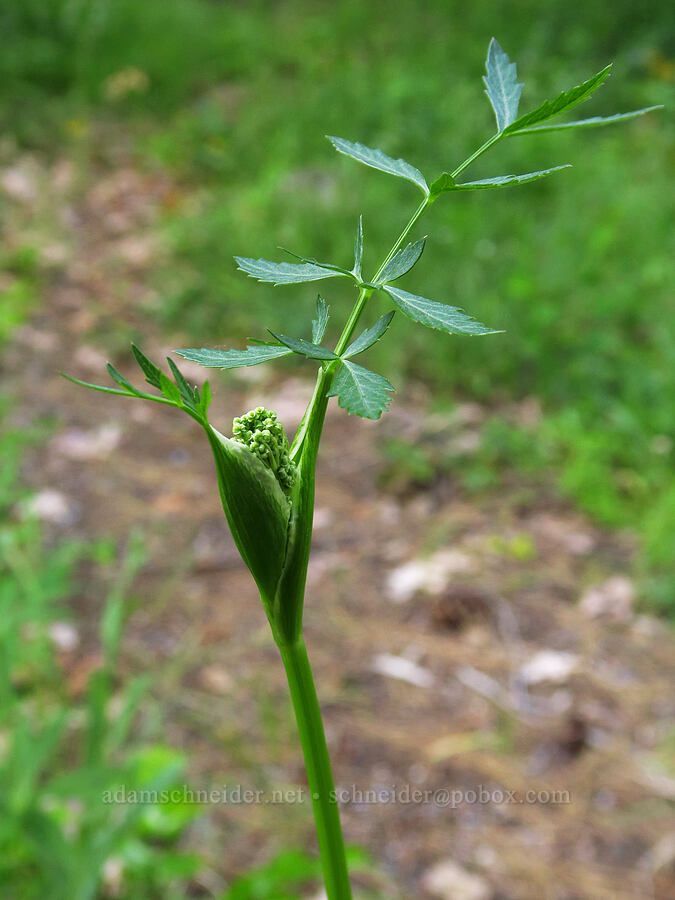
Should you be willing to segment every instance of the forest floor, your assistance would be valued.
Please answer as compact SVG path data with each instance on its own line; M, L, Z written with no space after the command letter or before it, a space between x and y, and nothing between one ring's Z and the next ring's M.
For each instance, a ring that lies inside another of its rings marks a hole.
M633 547L629 537L599 529L539 479L514 476L504 491L469 496L447 472L419 482L382 451L388 440L402 438L420 445L469 448L487 411L472 402L432 415L424 389L411 385L401 390L381 424L351 418L331 402L319 464L315 532L306 610L306 635L325 718L348 842L368 848L379 864L386 896L491 900L663 900L675 896L675 775L666 762L673 745L673 635L665 624L635 608L628 570ZM273 790L293 790L304 778L281 666L251 579L240 561L224 524L208 447L193 422L165 409L82 391L57 376L58 370L105 384L105 360L110 356L125 375L140 383L122 348L127 333L144 334L143 349L156 361L180 343L154 326L147 310L157 304L148 275L163 262L161 215L176 199L176 189L165 178L123 165L92 183L79 183L67 161L44 168L22 156L3 185L12 202L8 233L31 230L41 209L44 292L28 324L17 330L3 358L4 379L18 400L13 419L21 426L47 418L53 423L48 441L27 453L23 477L45 502L37 504L52 535L109 536L121 546L133 528L143 529L149 560L137 582L121 658L124 676L150 669L166 740L187 751L193 787L262 790L262 802L212 804L187 836L207 860L215 887L286 846L314 846L309 803L269 803ZM277 410L289 433L298 422L312 387L310 380L253 371L215 379L212 419L225 432L232 417L260 403ZM74 601L81 641L60 657L71 691L78 693L100 658L95 636L103 589L92 575ZM532 399L506 412L523 423L537 412ZM184 373L199 384L205 372L188 364ZM381 790L377 803L360 791Z

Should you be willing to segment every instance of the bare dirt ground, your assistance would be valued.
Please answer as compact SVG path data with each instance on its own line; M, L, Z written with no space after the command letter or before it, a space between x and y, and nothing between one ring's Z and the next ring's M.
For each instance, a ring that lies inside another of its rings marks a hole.
M391 476L378 444L388 437L471 444L484 411L466 403L444 416L426 417L424 391L411 387L399 394L382 424L367 424L331 406L319 468L315 535L306 612L307 645L313 661L338 785L350 794L342 813L348 842L367 847L381 864L387 896L465 900L666 900L675 896L675 778L659 765L672 728L673 638L665 625L633 609L629 539L601 531L545 487L515 478L503 493L470 498L445 474L422 486ZM119 346L133 330L147 335L142 346L156 360L177 344L155 332L143 308L155 302L149 274L164 258L158 225L176 190L162 178L120 163L92 186L78 182L66 161L47 170L23 158L11 194L10 230L30 232L38 203L52 211L43 251L46 282L43 303L6 352L3 377L20 399L19 423L49 417L57 422L49 442L28 455L25 476L36 491L60 494L49 532L114 537L121 546L133 526L143 528L149 549L124 643L123 670L155 672L152 694L162 714L166 739L189 753L191 784L197 787L241 786L266 793L303 784L303 772L281 669L253 584L225 529L207 445L191 421L170 410L81 391L56 376L59 369L105 384L104 361L110 353L123 373L141 383ZM314 845L308 803L223 804L210 806L189 837L210 862L210 888L289 845ZM254 377L215 377L212 419L225 431L232 416L260 403L277 409L289 431L298 420L312 384L292 377L276 380ZM82 642L62 663L75 691L96 659L95 635L103 588L94 578L73 602L81 615ZM380 803L354 792L381 789ZM190 379L201 380L204 372L186 366ZM412 802L414 790L428 792L422 802Z

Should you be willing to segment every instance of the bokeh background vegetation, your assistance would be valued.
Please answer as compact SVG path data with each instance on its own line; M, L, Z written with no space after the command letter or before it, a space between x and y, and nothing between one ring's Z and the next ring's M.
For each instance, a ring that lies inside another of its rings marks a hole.
M189 201L167 205L162 225L169 253L154 279L157 299L142 310L150 324L191 344L234 344L266 326L289 333L306 333L315 295L314 286L277 289L256 285L235 271L232 254L278 258L278 244L319 259L348 263L356 218L363 212L366 235L366 269L375 267L417 200L413 188L335 155L323 134L337 134L402 156L431 176L460 162L492 131L492 115L480 82L487 43L493 33L518 65L525 109L614 61L614 75L582 112L608 114L671 101L675 65L668 56L669 3L512 0L502 3L292 2L208 2L204 0L7 0L0 6L0 114L3 164L22 151L74 159L84 179L112 164L107 135L140 167L165 173ZM614 128L518 138L480 160L470 174L481 177L571 162L574 168L524 188L454 197L436 204L423 227L431 234L423 262L403 286L461 307L506 333L490 340L454 340L395 320L389 339L372 352L373 365L405 392L407 384L423 382L441 409L460 401L477 401L491 409L480 448L460 461L459 478L474 495L496 491L512 470L549 473L561 493L605 527L627 530L638 542L633 570L645 608L675 616L673 436L675 325L672 308L672 119L666 110ZM80 553L110 566L102 549L63 548L41 557L35 527L12 521L23 443L41 438L6 429L2 439L3 559L35 552L46 577L34 588L37 606L60 594ZM3 341L40 305L42 280L37 247L28 243L0 250L3 271L0 336ZM526 431L500 412L511 401L534 397L542 412ZM29 872L18 896L32 897L31 847L14 841L12 864ZM425 475L425 449L393 446L390 455ZM5 605L21 591L22 575L15 569L2 575ZM106 336L112 354L127 345L129 330L121 323ZM330 301L336 311L350 304L349 289L330 283ZM147 764L169 780L178 761L163 758ZM3 633L6 656L22 625L16 620ZM35 817L33 834L39 834L39 815L22 797L12 801ZM89 751L90 778L103 751L98 744ZM152 823L129 822L133 835L152 832ZM95 729L98 701L94 692L88 713ZM139 878L139 897L159 888Z

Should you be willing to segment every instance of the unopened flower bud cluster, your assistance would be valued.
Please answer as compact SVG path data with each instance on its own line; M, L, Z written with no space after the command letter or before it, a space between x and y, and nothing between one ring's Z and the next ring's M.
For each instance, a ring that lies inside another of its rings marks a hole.
M263 407L259 407L233 420L233 439L244 445L266 465L275 475L282 489L288 493L295 482L296 468L290 460L288 440L284 430L275 413Z

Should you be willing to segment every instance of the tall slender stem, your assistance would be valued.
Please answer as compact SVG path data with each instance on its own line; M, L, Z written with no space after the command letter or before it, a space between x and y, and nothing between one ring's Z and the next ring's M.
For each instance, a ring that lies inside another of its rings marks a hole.
M275 617L278 623L273 628L288 680L304 757L312 802L328 900L352 900L338 807L324 730L313 678L302 635L302 604L307 563L310 549L314 495L314 470L327 402L327 395L339 365L339 361L323 363L319 371L314 392L290 449L291 458L300 468L300 476L305 488L299 497L299 518L301 533L295 541L292 563L282 577L275 601ZM339 357L347 347L374 287L363 285L334 350ZM375 283L421 216L435 198L426 194L371 280ZM500 139L501 135L494 135L452 173L453 178ZM285 614L291 613L288 622Z
M304 642L301 637L291 644L280 644L279 648L287 677L301 742L313 807L326 891L328 900L351 900L352 895L349 881L343 837L330 762L320 710L310 665Z

